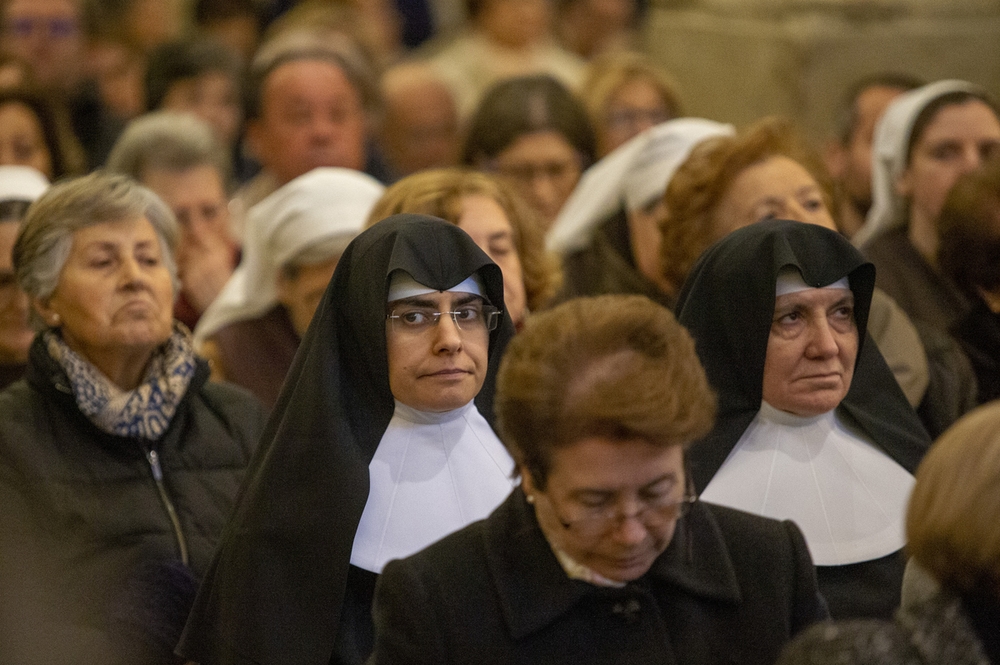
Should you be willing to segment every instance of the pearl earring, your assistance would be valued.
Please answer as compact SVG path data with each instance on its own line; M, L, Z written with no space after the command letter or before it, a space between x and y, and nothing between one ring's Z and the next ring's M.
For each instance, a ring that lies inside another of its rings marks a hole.
M534 495L530 494L526 495L526 499L529 504L533 504L535 503L535 499Z
M61 322L61 318L58 313L54 313L51 317L50 324L53 328L59 326Z

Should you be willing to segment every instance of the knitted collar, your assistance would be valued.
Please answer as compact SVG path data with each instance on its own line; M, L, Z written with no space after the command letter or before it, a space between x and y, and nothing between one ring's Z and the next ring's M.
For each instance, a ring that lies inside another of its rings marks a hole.
M42 334L49 354L62 368L71 387L73 396L80 411L100 429L109 434L152 441L158 439L165 433L195 373L196 361L189 331L177 322L170 337L154 354L148 365L144 379L135 389L126 391L118 387L92 364L69 348L57 331L50 330Z

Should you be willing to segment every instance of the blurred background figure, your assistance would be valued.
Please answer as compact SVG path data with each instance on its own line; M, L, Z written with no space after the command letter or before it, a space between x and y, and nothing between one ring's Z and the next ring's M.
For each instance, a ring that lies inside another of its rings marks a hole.
M214 302L208 307L195 329L195 343L202 355L210 360L214 380L228 380L249 389L269 409L273 408L295 354L346 246L358 232L385 188L368 175L346 169L322 167L293 180L252 208L241 263Z
M872 663L973 663L985 665L1000 662L1000 535L995 527L1000 517L1000 403L991 403L965 415L936 441L919 466L907 513L908 550L913 560L936 584L937 590L925 598L903 604L893 622L875 621L839 622L814 626L788 646L778 665L858 665Z
M431 57L430 62L450 87L458 106L460 118L467 119L482 103L482 98L495 84L511 78L545 74L551 76L570 89L577 89L584 75L585 64L582 59L558 46L552 36L552 7L549 0L467 0L468 28Z
M662 245L661 264L668 293L677 293L698 257L711 245L733 230L770 218L783 218L820 225L832 230L837 229L832 213L832 194L828 177L818 156L802 138L788 119L773 117L762 120L747 128L738 136L710 141L696 147L687 161L679 167L669 185L665 197L668 214L661 218ZM911 405L928 411L938 402L951 403L953 382L936 379L932 382L931 367L943 373L956 372L950 365L951 354L941 354L928 358L917 331L903 311L883 292L875 288L867 327Z
M30 307L28 297L19 287L14 270L12 253L16 237L28 206L48 188L48 181L40 172L29 167L19 166L0 166L0 391L23 375L28 359L28 351L35 333L29 322Z
M581 86L579 95L589 115L597 137L597 154L601 158L645 129L683 115L680 96L668 74L642 53L625 51L606 54L589 63L588 73Z
M589 168L567 201L547 236L547 245L563 256L567 279L561 298L610 293L634 293L643 295L671 307L675 296L664 282L660 259L661 219L666 213L663 201L664 193L675 171L700 142L734 133L732 126L695 118L683 118L659 124L627 142Z
M369 148L374 116L378 107L378 90L372 71L356 43L345 34L290 29L279 33L261 47L249 69L246 102L246 137L249 150L262 166L262 171L235 194L241 208L246 211L281 186L317 167L330 166L366 171L380 180L384 180L384 169L369 162Z
M258 45L263 29L264 18L261 4L255 0L193 0L193 22L199 33L222 44L238 57L244 65L249 64Z
M93 7L84 0L6 0L0 4L0 22L3 32L3 49L20 58L30 66L33 80L43 92L68 108L72 132L83 147L87 168L94 168L103 163L108 151L123 126L123 121L105 104L90 72L89 31L100 29L100 21L89 15Z
M146 110L151 111L162 110L193 113L211 126L218 142L230 152L236 167L243 166L238 144L240 137L243 117L242 102L242 66L238 57L220 43L204 38L189 38L162 44L149 54L144 81ZM245 168L233 168L237 175L245 175Z
M39 171L51 181L69 175L80 175L85 167L85 160L82 150L69 125L65 107L40 93L21 89L0 90L0 165L15 165L28 166Z
M898 96L923 84L920 80L910 76L895 74L879 74L861 79L851 87L846 96L836 136L826 143L823 157L836 188L837 202L835 214L841 233L851 238L863 224L871 206L872 148L875 127L888 105Z
M978 388L977 403L982 404L1000 397L1000 159L993 157L985 166L959 178L945 200L937 224L938 239L937 262L943 275L951 279L972 303L969 312L952 326L951 332L961 344L975 371Z
M913 319L923 321L939 330L946 331L967 311L968 302L951 281L942 276L936 265L937 237L936 222L945 198L959 176L973 170L1000 148L1000 115L995 104L980 87L964 81L949 80L935 82L902 95L890 104L876 128L873 163L873 203L866 222L853 239L877 267L879 285L888 292Z
M834 618L889 617L899 604L904 564L904 516L914 471L931 441L866 330L875 275L873 266L836 230L798 221L769 219L735 230L707 250L690 273L677 301L678 320L690 330L711 383L719 398L719 414L713 431L692 447L689 456L695 486L704 500L772 518L792 520L802 529L817 571L819 587Z
M14 246L14 263L19 285L30 297L38 333L32 345L25 377L0 394L0 503L0 568L5 577L0 624L5 660L22 663L170 663L200 577L205 573L264 422L260 407L248 393L233 386L208 382L208 365L195 355L188 330L174 323L172 305L178 282L171 253L178 233L172 213L153 193L124 176L99 173L55 184L31 206Z
M489 175L453 167L414 174L392 185L371 212L368 222L369 226L390 215L402 213L415 213L439 217L458 226L502 269L504 280L504 300L506 310L517 329L521 328L530 313L545 308L562 283L558 259L544 250L541 228L534 211L508 184Z
M475 168L507 178L536 210L545 231L550 227L579 180L582 173L595 159L595 136L586 113L578 100L554 78L544 75L511 79L500 83L487 92L468 125L462 153L462 162Z
M554 30L559 44L568 51L588 60L610 52L616 52L635 46L642 8L648 6L643 1L642 6L635 0L558 0L555 4Z
M189 114L158 112L134 120L122 135L108 159L107 169L126 174L150 188L169 205L177 219L180 230L176 254L180 287L175 307L175 316L192 330L201 315L221 291L238 262L238 244L234 239L229 208L230 163L228 154L218 143L209 125Z
M378 135L378 143L392 181L425 169L454 166L458 163L459 139L459 125L456 105L449 89L427 63L405 62L391 67L383 73L380 82L383 106Z

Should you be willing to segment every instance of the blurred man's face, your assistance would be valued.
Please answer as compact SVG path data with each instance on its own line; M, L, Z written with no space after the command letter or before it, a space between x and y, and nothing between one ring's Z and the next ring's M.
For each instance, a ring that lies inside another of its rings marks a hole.
M341 167L363 170L365 163L366 121L361 94L337 65L323 60L295 60L280 65L272 71L263 84L260 117L248 123L248 137L258 160L283 184L320 166Z
M3 42L6 50L30 63L36 80L42 87L70 91L78 80L83 59L84 42L81 22L82 14L80 4L77 0L9 0L3 18Z
M444 85L435 81L418 81L408 85L401 85L385 94L385 112L382 127L382 147L394 170L401 176L429 168L452 166L458 162L459 142L457 109L450 92Z
M872 148L874 131L878 121L890 103L905 91L899 88L883 86L873 86L864 90L858 97L855 104L857 121L846 149L847 153L843 172L840 176L841 186L853 205L863 214L871 206Z

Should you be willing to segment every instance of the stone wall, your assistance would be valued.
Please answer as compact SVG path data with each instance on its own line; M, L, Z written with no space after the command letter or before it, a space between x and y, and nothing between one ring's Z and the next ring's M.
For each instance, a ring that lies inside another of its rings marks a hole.
M833 131L843 95L853 82L866 75L888 71L912 74L929 81L944 78L962 78L982 84L1000 100L1000 0L663 0L651 9L644 39L648 51L673 74L679 85L689 113L743 125L767 114L783 114L795 118L813 139L821 139Z

